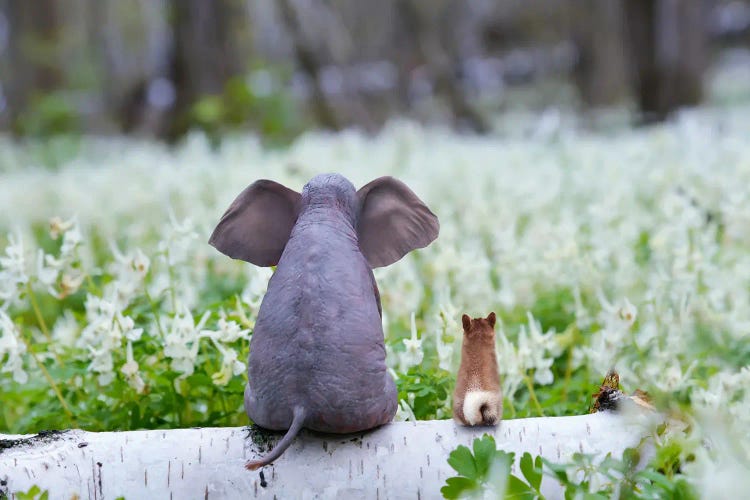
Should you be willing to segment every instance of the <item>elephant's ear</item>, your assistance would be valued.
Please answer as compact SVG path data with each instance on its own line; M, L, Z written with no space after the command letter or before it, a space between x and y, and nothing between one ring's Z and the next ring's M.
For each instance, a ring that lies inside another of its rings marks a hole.
M402 182L392 177L385 176L374 180L361 188L357 193L360 205L360 209L357 229L360 248L372 268L387 266L395 262L414 249L425 247L438 237L439 223L437 218L421 200Z
M297 218L300 201L300 194L278 183L268 180L258 180L246 188L231 204L212 233L209 243L221 252L234 259L240 259L256 265L265 267L277 265Z

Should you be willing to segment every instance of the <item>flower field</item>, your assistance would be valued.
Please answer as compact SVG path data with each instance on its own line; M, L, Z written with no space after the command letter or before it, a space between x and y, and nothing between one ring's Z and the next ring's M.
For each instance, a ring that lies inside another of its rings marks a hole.
M504 396L504 418L585 414L604 373L615 367L625 391L648 390L656 406L686 424L684 430L664 437L659 456L689 478L699 493L714 496L745 481L750 459L750 171L750 107L687 112L672 124L648 129L589 132L540 119L512 136L474 138L397 122L373 139L356 133L304 135L285 150L270 150L248 137L229 138L214 150L202 136L192 136L174 150L156 143L90 138L71 145L0 142L0 432L22 433L73 427L95 430L247 425L242 403L248 345L259 304L272 271L228 259L207 244L209 234L226 207L245 186L259 178L272 178L298 191L317 172L341 172L358 187L381 175L394 175L408 184L440 218L442 232L434 243L375 273L381 290L388 360L401 395L398 419L439 419L451 416L451 394L460 353L461 315L498 314L497 346Z

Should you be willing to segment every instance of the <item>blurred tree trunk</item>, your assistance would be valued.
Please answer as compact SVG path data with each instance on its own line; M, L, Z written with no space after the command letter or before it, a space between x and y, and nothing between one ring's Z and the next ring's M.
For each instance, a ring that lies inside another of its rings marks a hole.
M646 123L663 120L672 112L682 106L699 104L703 95L702 80L708 57L707 37L708 2L701 0L682 1L677 0L625 0L627 40L631 61L632 86L642 117L642 121Z
M189 114L193 105L202 95L216 95L221 94L227 81L232 77L241 73L244 67L240 51L235 42L233 24L244 15L240 12L241 4L238 0L171 0L171 8L173 31L173 50L170 67L171 78L176 90L175 103L172 110L173 119L167 137L173 140L186 132L189 125Z
M626 97L628 88L623 19L624 11L623 0L573 0L569 14L572 27L572 36L578 52L578 58L573 75L582 100L587 105L593 107L612 105Z
M13 126L17 125L17 121L34 96L59 89L64 80L62 68L62 61L58 60L58 48L61 42L60 23L57 0L36 0L34 1L9 1L7 13L10 28L9 39L9 54L13 71L8 80L8 105Z
M170 98L161 94L161 100L149 95L149 89L155 80L161 80L170 89L168 81L172 42L172 25L168 16L168 0L120 0L116 3L109 0L87 0L87 13L89 20L89 44L95 48L95 65L98 70L100 91L109 126L123 132L147 135L164 135L166 114L171 105ZM127 12L128 19L123 19L123 11Z
M305 38L297 10L290 0L279 0L278 4L285 27L291 38L294 57L301 70L307 77L311 86L311 104L313 114L316 120L322 127L333 130L341 130L341 125L322 88L320 79L321 63L311 45Z
M484 118L472 105L460 81L463 55L460 37L463 32L456 27L461 25L459 18L464 12L464 6L462 2L454 0L420 5L419 0L399 0L398 4L400 17L408 21L414 42L413 55L407 57L405 61L416 59L426 65L432 77L435 89L435 93L445 98L452 114L454 126L478 133L486 133L489 128Z

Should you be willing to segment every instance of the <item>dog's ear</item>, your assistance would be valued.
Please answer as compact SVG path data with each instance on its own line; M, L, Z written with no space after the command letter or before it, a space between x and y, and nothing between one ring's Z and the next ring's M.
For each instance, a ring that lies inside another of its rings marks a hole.
M494 329L496 322L496 316L495 312L491 312L487 317L486 319L491 327Z

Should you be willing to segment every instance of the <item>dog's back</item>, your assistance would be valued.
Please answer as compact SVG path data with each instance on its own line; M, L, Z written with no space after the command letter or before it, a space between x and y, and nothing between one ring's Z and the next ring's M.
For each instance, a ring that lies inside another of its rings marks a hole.
M466 314L462 318L464 333L461 359L454 396L453 414L455 419L465 425L497 425L502 417L502 396L498 368L495 353L495 336L494 329L496 318L495 313L490 313L487 318L470 319Z

